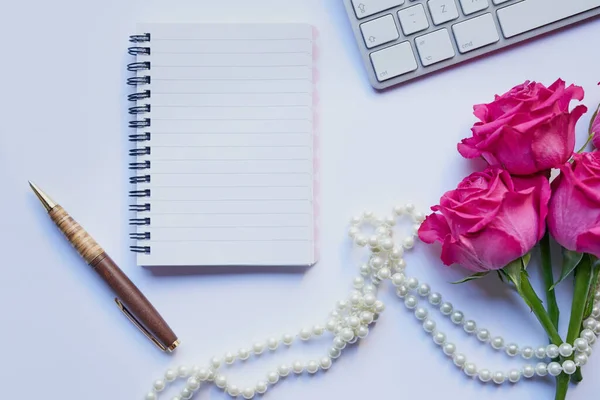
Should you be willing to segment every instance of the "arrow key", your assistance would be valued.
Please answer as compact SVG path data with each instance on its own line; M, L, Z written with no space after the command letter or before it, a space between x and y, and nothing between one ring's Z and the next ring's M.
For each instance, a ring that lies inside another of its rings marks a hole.
M384 16L364 23L360 25L361 32L362 32L366 47L369 49L380 45L386 43L397 40L400 37L392 15L389 14Z

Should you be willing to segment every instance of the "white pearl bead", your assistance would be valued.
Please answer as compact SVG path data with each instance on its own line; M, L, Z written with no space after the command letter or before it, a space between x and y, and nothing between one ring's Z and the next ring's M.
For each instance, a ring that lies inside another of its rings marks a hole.
M339 311L343 311L347 309L349 305L347 301L345 300L340 300L336 303L336 307Z
M481 382L489 382L492 378L492 374L490 370L486 369L483 369L478 372L478 376Z
M521 376L521 372L519 370L513 369L509 371L508 376L508 380L512 383L516 383L520 380Z
M544 346L539 346L535 351L535 356L540 359L542 359L546 358L546 347Z
M353 333L352 329L346 328L341 331L340 336L346 343L354 338L354 331Z
M504 339L501 337L496 337L491 340L491 346L495 349L497 350L503 348L504 346Z
M155 392L153 390L152 392L148 392L145 397L145 400L157 400L157 396Z
M470 362L466 362L464 366L464 371L467 376L472 377L476 375L477 375L477 368L475 364Z
M319 362L320 364L320 368L324 370L326 370L330 368L332 364L332 361L330 357L322 357Z
M449 342L446 342L443 346L443 352L448 356L452 356L456 351L456 347L453 343Z
M573 353L573 347L568 343L562 343L559 347L559 352L561 356L566 357L570 357Z
M595 340L596 342L596 337L593 331L592 331L588 329L584 329L580 334L580 337L588 341L589 344L594 344Z
M571 375L575 372L577 368L574 361L570 360L567 360L563 362L562 369L567 375Z
M346 347L346 343L343 339L339 337L335 337L333 341L333 346L341 350L345 348Z
M360 318L361 322L365 324L369 324L373 322L374 316L374 315L372 312L368 311L363 311L362 313L361 311Z
M599 318L600 316L600 305L597 304L593 306L591 315L595 318Z
M452 304L448 302L444 302L440 307L440 310L443 315L449 315L451 314L453 310L453 306Z
M228 364L232 364L235 360L235 356L233 353L229 352L225 354L224 359L225 363Z
M430 319L426 319L423 324L423 328L426 332L430 333L434 331L436 326L436 322Z
M379 300L377 300L374 305L373 308L375 313L378 314L382 313L385 309L385 306L383 302Z
M355 277L353 283L353 287L357 289L361 289L364 285L365 282L363 277Z
M396 221L395 217L391 216L386 216L383 221L385 225L392 226L394 226L396 222Z
M427 317L428 313L428 310L422 307L420 307L415 310L415 317L419 320L423 320Z
M493 382L497 384L501 384L505 382L506 377L504 373L500 371L498 371L493 374Z
M362 223L363 217L361 216L354 216L353 218L352 216L350 223L353 225L357 225Z
M406 268L406 261L403 259L399 259L397 262L397 267L395 267L399 270L402 270Z
M391 270L385 266L378 271L378 277L382 280L386 280L390 278L391 276Z
M530 378L534 376L536 371L534 366L533 366L529 364L523 367L523 376L526 378Z
M369 330L367 326L361 325L357 330L357 336L362 339L363 338L365 338L368 334Z
M258 381L256 385L256 392L260 394L264 394L267 390L268 386L266 382L264 381Z
M200 381L204 381L208 379L209 374L209 370L205 368L200 368L197 373L196 376Z
M378 240L377 236L373 235L369 237L368 242L369 246L373 248L377 247L379 243Z
M404 253L403 248L395 246L394 246L391 251L389 255L390 259L394 260L398 260L402 257Z
M278 373L273 371L267 374L267 381L272 384L274 384L278 382L279 380L279 375Z
M160 392L164 390L166 386L166 382L165 381L161 379L156 379L153 384L153 388L156 392Z
M583 352L589 357L590 357L592 353L592 349L593 348L589 347Z
M177 376L178 375L176 371L172 369L168 369L165 374L165 379L167 382L171 382L175 380Z
M299 361L295 361L292 365L292 369L295 374L300 374L302 373L304 369L304 365Z
M392 239L388 237L382 240L381 239L379 243L381 247L381 248L387 251L391 250L394 246L394 243Z
M435 344L440 345L441 345L445 342L446 338L446 335L442 332L436 332L433 336L433 340Z
M430 295L431 289L429 285L425 283L423 283L418 287L417 292L420 296L425 297Z
M403 284L405 280L405 275L401 273L396 273L391 277L393 285L397 287Z
M211 369L209 369L208 372L207 381L214 381L214 380L216 376L216 372Z
M377 292L377 288L373 285L372 284L368 284L363 287L363 293L366 294L370 293L374 294Z
M363 247L367 245L367 239L364 235L358 234L355 237L355 244L360 247Z
M521 356L525 359L529 359L533 357L534 353L534 351L532 347L528 346L526 347L524 347L521 351Z
M291 368L289 365L285 364L281 364L278 368L278 370L277 370L280 376L284 377L288 376L291 370Z
M178 395L174 396L171 400L181 400L183 399L179 396Z
M329 355L331 358L336 359L341 355L341 350L334 347L333 347L329 349Z
M356 328L361 325L360 324L361 321L360 320L357 316L350 316L348 320L348 325L352 328Z
M191 398L193 394L193 392L186 388L183 388L181 392L181 398L187 400Z
M481 342L485 342L489 341L490 337L491 336L489 331L486 329L482 328L477 331L477 337Z
M439 306L442 302L442 295L436 292L429 294L429 304L431 304L433 306Z
M408 202L405 206L405 208L406 212L411 213L415 210L415 206L413 204L409 203Z
M460 311L453 311L451 315L451 321L455 324L461 324L464 320L464 314Z
M574 346L575 346L577 350L581 352L586 350L589 346L588 341L582 338L576 338L574 342Z
M419 280L413 277L409 277L407 281L407 287L408 285L409 289L414 290L419 286Z
M425 215L423 213L419 212L414 212L413 215L414 220L417 222L421 222L425 219Z
M244 348L242 348L238 350L238 357L242 360L246 360L248 359L250 355L250 351Z
M402 246L406 249L412 249L414 246L414 241L413 237L407 237L403 239Z
M200 383L199 380L194 377L190 377L187 381L186 386L189 390L195 391L196 390L200 387Z
M300 332L299 335L300 339L304 341L308 340L311 338L312 334L311 330L307 328L303 328Z
M418 302L417 298L415 296L411 295L407 295L405 298L404 302L405 306L409 309L413 309L417 306Z
M294 336L290 334L284 334L282 337L282 343L286 345L286 346L290 346L293 342L294 338Z
M255 390L253 388L247 387L242 391L242 395L245 399L249 399L248 400L253 398L255 394Z
M469 320L465 322L463 328L465 331L466 332L470 334L475 332L477 328L476 324L473 320Z
M371 270L369 266L370 265L364 264L359 268L360 273L362 277L366 277L370 275Z
M597 291L594 296L594 298L596 302L600 302L600 291Z
M456 354L454 354L453 359L454 364L459 367L461 368L465 365L466 361L466 356L462 354L458 353Z
M506 354L512 357L513 357L519 354L519 349L517 344L511 343L506 346Z
M417 223L413 225L412 230L412 234L415 236L417 236L420 229L421 225L420 223Z
M239 396L240 392L240 389L235 385L228 385L227 389L227 393L232 397L236 397Z
M399 296L397 297L404 298L409 292L409 291L408 287L404 284L403 284L399 286L398 285L396 292L396 294Z
M384 262L383 258L379 257L380 256L376 256L372 258L370 262L371 267L375 270L378 270L383 267Z
M552 362L548 365L547 370L548 368L548 373L553 376L558 376L562 371L562 366L557 362Z
M219 368L221 365L221 359L218 357L213 357L211 360L211 366L215 369Z
M375 296L371 293L367 293L363 298L363 302L366 306L370 306L369 307L374 305L376 300L377 300Z
M253 352L258 355L262 354L265 348L265 343L261 342L257 342L253 344Z
M396 215L399 216L403 215L406 211L405 207L401 205L396 205L393 210Z
M588 357L586 354L582 353L576 355L574 361L580 366L581 366L585 365L588 361Z
M308 372L311 374L313 374L317 372L319 368L319 364L315 360L311 360L307 363L306 368L307 372Z
M546 376L548 372L547 365L548 364L542 363L538 363L535 368L536 374L541 377Z
M555 358L559 356L559 350L558 346L554 345L555 344L551 344L546 347L546 355L550 358Z
M216 386L222 389L226 387L227 383L226 377L222 375L217 375L214 381Z
M189 376L190 372L188 367L186 366L180 366L177 371L178 371L178 376L181 377L185 377Z
M330 332L334 332L336 328L337 324L337 321L334 319L329 319L326 323L325 328ZM288 345L292 343L293 338L292 336L292 341L291 339ZM284 339L284 343L286 343L285 341Z
M583 323L583 328L586 329L594 330L594 329L596 326L597 322L596 320L592 318L587 318Z
M355 226L351 226L348 230L348 236L352 239L353 239L360 233L360 229L359 228Z

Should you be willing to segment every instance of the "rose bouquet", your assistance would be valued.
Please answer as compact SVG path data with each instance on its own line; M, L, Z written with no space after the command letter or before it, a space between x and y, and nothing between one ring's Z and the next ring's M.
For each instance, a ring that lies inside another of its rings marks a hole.
M600 333L600 309L593 306L595 296L600 296L597 286L600 265L600 151L584 152L589 142L600 148L600 117L597 110L589 127L588 143L575 153L575 126L587 109L583 104L570 109L571 101L584 99L584 90L576 85L566 86L565 81L559 80L549 87L533 82L526 82L495 98L493 102L474 106L474 114L480 120L472 127L472 136L458 143L458 151L465 158L483 158L489 165L485 170L468 175L455 189L445 193L418 230L420 239L427 243L441 242L441 259L445 265L457 264L475 273L459 283L480 278L492 272L496 272L501 280L513 286L533 312L548 335L550 343L546 355L554 360L552 371L540 367L537 374L555 374L557 382L556 399L565 399L570 382L582 381L581 367L586 363L588 355L586 351ZM564 339L558 331L559 311L554 292L555 286L573 275L574 293L567 335ZM545 303L540 298L531 284L528 272L529 263L533 250L540 251ZM551 256L551 236L562 249L562 270L559 277L554 277Z

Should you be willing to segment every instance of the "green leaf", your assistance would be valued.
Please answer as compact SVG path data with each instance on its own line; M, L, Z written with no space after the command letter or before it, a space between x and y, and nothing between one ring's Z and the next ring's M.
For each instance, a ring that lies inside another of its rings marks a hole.
M600 273L600 261L596 256L589 255L592 262L592 267L591 290L589 291L585 309L584 314L584 320L588 318L591 314L593 307L595 290L592 289L597 285Z
M521 287L521 272L523 269L523 262L521 258L518 258L510 263L505 267L502 270L506 278L508 278L515 286L519 291Z
M531 254L530 252L521 257L524 269L526 269L527 268L529 263L531 259Z
M560 283L569 276L581 261L583 257L583 253L580 253L573 251L568 250L563 248L562 252L563 256L563 259L561 275L557 282L550 288L553 289Z
M475 280L480 279L487 275L489 272L490 271L486 271L484 272L479 272L469 276L461 280L455 282L451 282L451 284L460 284Z
M496 271L496 272L501 282L505 283L505 279L502 272L499 270Z

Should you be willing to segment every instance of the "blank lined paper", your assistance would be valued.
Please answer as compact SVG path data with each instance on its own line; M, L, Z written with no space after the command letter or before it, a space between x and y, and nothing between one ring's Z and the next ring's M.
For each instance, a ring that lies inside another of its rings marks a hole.
M137 212L135 217L149 223L137 226L137 232L148 238L135 241L148 250L138 254L138 264L146 266L225 265L312 265L315 261L315 248L313 114L313 26L301 24L146 24L139 26L140 33L150 33L150 55L138 55L136 62L150 62L150 70L139 70L137 76L150 76L150 83L139 87L137 91L150 90L150 98L137 100L137 106L149 105L150 111L137 119L149 118L150 126L136 129L138 134L149 133L149 140L137 143L139 150L150 154L138 155L136 162L150 161L150 169L137 171L139 176L149 175L150 182L138 183L135 190L149 190L149 196L137 198L137 205L149 205L150 210Z

